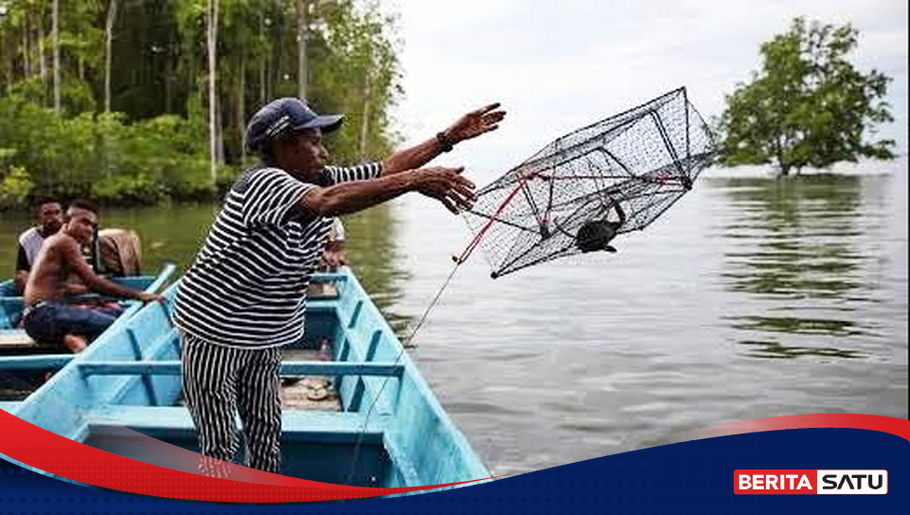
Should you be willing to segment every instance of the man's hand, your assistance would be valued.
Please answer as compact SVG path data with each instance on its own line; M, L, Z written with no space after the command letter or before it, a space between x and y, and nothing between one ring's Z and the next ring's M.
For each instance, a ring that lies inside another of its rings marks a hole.
M142 292L138 295L138 299L145 303L154 302L158 302L162 304L166 303L166 299L161 295L144 292Z
M506 112L499 109L501 103L494 103L468 113L461 117L444 132L445 137L453 144L469 139L471 139L498 128L498 124L504 119Z
M459 214L459 209L466 210L471 208L475 199L474 190L475 186L473 182L465 178L460 174L464 171L463 167L454 168L435 167L415 170L417 181L415 189L422 194L440 201L448 209L455 214Z
M444 152L451 150L452 146L462 141L471 139L496 129L506 115L505 111L499 109L500 103L494 103L468 113L463 116L445 130L415 146L398 151L383 160L383 175L391 175L420 168Z

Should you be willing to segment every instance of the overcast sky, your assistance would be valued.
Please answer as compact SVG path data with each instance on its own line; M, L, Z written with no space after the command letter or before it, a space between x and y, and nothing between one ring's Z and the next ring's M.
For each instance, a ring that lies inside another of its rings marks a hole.
M410 143L432 135L466 110L490 101L501 101L510 114L499 132L448 158L469 166L496 169L515 165L555 137L641 103L684 84L688 89L690 99L706 120L722 111L724 96L759 67L759 44L788 29L791 18L800 15L834 24L851 23L862 32L858 49L852 58L861 70L879 69L894 79L887 95L897 121L881 128L881 135L897 140L899 152L906 152L908 141L908 1L904 0L774 0L770 1L698 0L553 0L382 0L387 9L400 14L399 22L405 95L397 111L397 123Z

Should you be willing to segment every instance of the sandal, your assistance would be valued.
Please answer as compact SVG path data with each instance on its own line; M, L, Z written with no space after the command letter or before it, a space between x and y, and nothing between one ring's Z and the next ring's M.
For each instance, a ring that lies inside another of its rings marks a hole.
M308 385L308 390L306 396L308 400L317 402L326 400L329 396L328 388L312 385Z

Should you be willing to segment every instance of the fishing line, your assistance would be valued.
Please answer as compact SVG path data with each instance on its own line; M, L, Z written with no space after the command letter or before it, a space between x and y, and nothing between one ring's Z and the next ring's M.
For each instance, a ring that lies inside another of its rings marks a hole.
M438 303L443 293L446 289L455 275L462 263L459 259L455 264L452 270L439 289L414 328L403 343L400 350L393 363L393 366L397 365L404 354L406 349L414 347L412 343L416 335L423 325L432 310ZM345 481L345 485L350 485L356 472L360 452L370 418L374 408L381 396L391 376L386 376L383 381L378 392L374 397L368 409L354 448L349 475Z

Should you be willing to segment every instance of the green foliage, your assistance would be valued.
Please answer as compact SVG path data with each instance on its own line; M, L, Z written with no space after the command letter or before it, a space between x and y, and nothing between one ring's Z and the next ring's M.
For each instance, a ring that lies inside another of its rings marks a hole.
M761 46L763 65L748 84L740 84L734 92L726 97L726 109L716 124L722 136L719 155L721 163L727 166L774 163L785 176L791 169L799 170L806 166L827 167L839 161L856 161L858 157L892 158L893 140L882 140L867 144L863 135L874 135L875 125L893 120L889 106L884 100L890 78L875 70L863 75L845 58L857 45L858 31L849 25L839 27L814 22L808 26L802 18L796 18L786 34L776 36Z
M210 198L215 192L208 175L208 164L204 149L204 138L199 137L201 130L190 121L173 115L166 115L130 124L123 113L84 113L72 118L61 118L52 109L40 107L16 97L0 100L0 141L16 151L8 151L0 164L11 166L22 166L30 171L29 190L15 198L24 203L28 196L53 195L65 198L91 196L106 204L151 204L167 198L190 199Z
M13 167L0 182L0 209L5 209L15 207L24 204L28 198L33 188L33 184L26 169L21 167Z
M345 113L345 129L332 136L331 145L334 158L339 162L356 162L362 160L381 158L387 154L397 142L397 135L389 133L390 119L389 112L401 91L398 85L400 79L399 66L394 44L388 33L396 26L396 19L381 15L376 5L366 5L361 13L355 9L351 0L325 4L318 13L330 29L321 33L311 41L313 68L322 71L313 77L311 96L314 104L322 110ZM366 114L366 133L363 132Z
M94 183L91 189L91 197L99 202L108 204L117 203L132 205L153 204L163 200L166 196L166 189L162 183L147 175L141 173L137 175L117 175L107 180Z
M296 0L220 0L217 72L218 123L225 163L219 161L217 182L213 184L209 173L206 25L206 0L117 0L111 57L111 113L101 113L105 105L106 21L112 0L60 1L61 113L50 110L53 100L51 18L50 2L43 0L0 0L7 9L0 22L0 146L12 152L0 162L0 178L15 166L26 169L30 186L25 196L56 195L63 197L94 196L106 203L152 203L164 199L204 199L222 193L251 158L242 152L242 134L247 120L255 110L276 97L296 95L298 69ZM317 110L345 113L345 127L329 141L335 162L350 163L384 156L396 142L388 112L401 92L399 66L394 38L395 19L381 15L373 0L307 0L309 101ZM6 206L27 200L19 190L6 196Z

